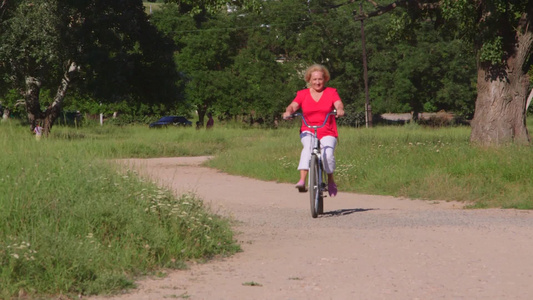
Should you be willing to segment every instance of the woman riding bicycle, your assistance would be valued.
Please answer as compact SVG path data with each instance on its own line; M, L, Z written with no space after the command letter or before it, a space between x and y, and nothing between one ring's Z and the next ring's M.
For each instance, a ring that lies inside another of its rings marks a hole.
M321 125L324 121L328 113L336 109L338 118L344 116L344 107L336 89L324 86L330 79L329 71L322 65L316 64L309 67L305 73L305 78L308 88L303 90L298 91L296 97L288 107L283 115L284 120L288 118L300 108L301 108L304 117L310 126L317 125ZM324 164L325 169L328 176L328 191L330 196L335 196L337 193L337 187L334 180L335 161L334 152L337 142L338 134L335 118L329 118L325 126L319 129L317 133L321 145ZM302 122L300 132L300 136L303 147L298 168L300 171L300 179L295 187L301 192L306 192L305 183L309 168L309 163L313 146L312 141L313 131Z

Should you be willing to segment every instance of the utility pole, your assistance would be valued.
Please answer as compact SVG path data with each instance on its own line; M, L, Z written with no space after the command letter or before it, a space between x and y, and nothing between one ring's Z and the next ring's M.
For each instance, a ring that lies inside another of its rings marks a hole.
M366 46L364 30L364 22L362 6L362 2L361 0L359 10L359 15L361 23L361 29L362 51L362 56L364 73L365 95L365 114L366 128L372 127L372 113L369 96L368 77L367 57L366 50Z

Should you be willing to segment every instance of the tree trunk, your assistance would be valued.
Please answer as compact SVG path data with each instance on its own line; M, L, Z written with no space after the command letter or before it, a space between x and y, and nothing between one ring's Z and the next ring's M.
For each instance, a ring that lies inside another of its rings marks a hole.
M525 66L530 53L533 40L533 33L527 31L523 34L518 31L513 54L507 60L505 70L495 75L490 68L478 66L477 95L474 117L472 121L472 130L470 139L472 143L488 146L504 144L513 142L517 144L530 144L530 137L526 125L526 105L528 93L529 79Z
M33 132L35 128L38 124L39 120L43 118L43 114L40 107L39 97L41 85L41 80L35 77L29 76L25 78L26 85L26 89L24 97L25 99L25 104L28 120L30 124L30 132Z
M9 119L10 112L9 108L4 108L2 118L2 120L6 120Z
M70 83L79 70L78 66L75 62L71 62L68 69L64 75L53 102L44 112L41 110L39 94L42 82L39 78L28 76L26 78L25 105L29 123L30 123L30 130L32 133L42 119L43 135L48 136L55 121L59 116L61 112L61 106Z
M199 124L203 129L204 125L204 119L207 112L207 108L204 104L200 104L198 105L197 106L197 110L199 118Z
M62 104L64 99L70 83L73 78L77 73L79 69L75 62L71 62L68 69L65 73L58 88L56 95L52 103L46 110L44 114L43 135L48 136L55 121L59 118L62 108Z

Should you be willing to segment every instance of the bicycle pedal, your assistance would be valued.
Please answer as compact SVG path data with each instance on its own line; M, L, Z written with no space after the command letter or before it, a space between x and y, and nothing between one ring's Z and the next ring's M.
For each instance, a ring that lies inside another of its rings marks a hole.
M303 186L304 187L300 186L296 186L296 187L300 193L306 193L308 191L307 187Z

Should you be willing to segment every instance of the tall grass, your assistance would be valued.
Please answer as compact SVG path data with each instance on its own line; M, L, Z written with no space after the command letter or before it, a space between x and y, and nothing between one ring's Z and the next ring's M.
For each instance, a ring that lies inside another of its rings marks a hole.
M175 196L149 182L145 182L131 170L120 170L104 158L131 156L172 155L190 155L193 147L202 147L201 154L212 154L214 142L208 141L196 145L192 142L176 146L176 140L169 132L159 131L161 143L154 142L151 132L139 130L145 141L140 140L134 128L95 128L88 130L57 129L50 138L37 141L23 129L17 126L0 124L0 145L3 151L0 167L0 298L8 299L20 293L40 298L48 295L67 294L84 295L110 292L132 287L135 276L149 273L164 267L181 268L187 259L204 259L214 255L234 253L237 249L228 221L210 213L201 200L193 195Z

